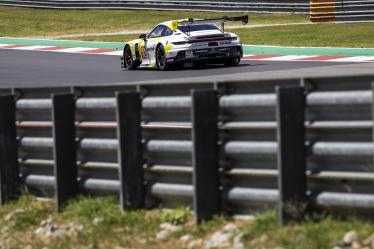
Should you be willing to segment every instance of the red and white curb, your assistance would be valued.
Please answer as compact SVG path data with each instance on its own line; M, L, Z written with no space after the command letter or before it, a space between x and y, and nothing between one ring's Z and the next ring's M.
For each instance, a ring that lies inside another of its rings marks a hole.
M4 49L25 50L37 51L52 52L72 53L89 54L93 54L110 55L121 56L123 51L119 50L108 49L96 48L72 47L54 46L38 46L24 45L4 44L0 44L0 49Z
M252 60L273 61L319 61L328 62L374 62L374 56L330 56L310 55L244 55L243 59L246 60Z
M308 55L244 55L243 60L278 61L303 61L344 62L374 62L374 56L330 56ZM122 56L122 50L117 50L98 48L73 47L51 46L42 46L26 45L4 44L0 44L0 49L28 50L34 51L55 52L69 53L90 54L110 55L115 56Z

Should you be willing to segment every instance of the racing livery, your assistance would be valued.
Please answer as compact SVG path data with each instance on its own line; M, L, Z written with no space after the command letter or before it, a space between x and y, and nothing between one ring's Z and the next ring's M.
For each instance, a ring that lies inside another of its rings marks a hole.
M182 65L185 63L192 63L196 66L205 63L221 63L231 66L238 65L243 54L240 39L235 33L229 33L224 31L224 23L228 21L240 21L244 24L248 24L248 16L243 16L239 17L225 17L217 19L212 19L196 20L192 19L176 20L169 21L158 24L148 35L144 34L140 35L138 39L127 42L124 47L122 59L122 67L131 70L137 69L139 67L152 67L161 70L166 70L174 65ZM217 27L216 23L221 23L221 27Z

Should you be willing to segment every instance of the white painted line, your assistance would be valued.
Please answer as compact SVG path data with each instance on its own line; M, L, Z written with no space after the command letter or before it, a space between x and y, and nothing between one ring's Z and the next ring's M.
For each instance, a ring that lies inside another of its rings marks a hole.
M120 51L115 51L111 52L99 53L105 55L109 55L122 56L123 52L124 51L118 50Z
M328 55L326 59L315 60L310 58L317 57L319 56L317 55L302 56L296 55L287 55L283 56L276 56L268 58L256 59L248 59L244 58L241 60L248 60L269 61L305 61L326 62L374 62L374 56L352 56L344 58L332 59L328 59ZM250 56L248 55L244 55L244 57L246 56Z
M357 63L364 62L366 61L363 61L359 60L361 61L347 60L350 58L340 58L343 59L348 59L344 61L335 61L339 59L335 59L319 60L307 60L309 59L303 60L298 60L301 61L308 61L323 62L333 62L337 63L337 62L339 63L340 62L344 63L342 62L350 62ZM352 56L351 58L353 58Z
M78 53L90 50L93 50L97 48L86 48L80 47L76 47L74 48L68 48L56 50L52 50L51 52L57 52L72 53Z
M267 47L274 48L283 48L300 49L310 49L308 48L317 49L330 49L343 50L347 49L358 50L370 50L374 51L374 48L367 47L365 48L344 47L301 47L285 46L267 45L249 45L243 44L243 46L248 47L258 47L269 48Z
M0 49L2 47L14 45L15 44L0 44Z
M360 62L371 61L369 60L373 61L374 60L374 56L352 56L352 57L336 59L331 60L329 61L338 62Z
M314 56L298 55L284 55L286 56L282 56L270 58L261 59L263 60L270 61L289 61L298 60L307 59L311 57L316 57Z
M15 48L13 49L22 50L37 50L47 48L54 47L52 46L24 46L26 47L21 47Z

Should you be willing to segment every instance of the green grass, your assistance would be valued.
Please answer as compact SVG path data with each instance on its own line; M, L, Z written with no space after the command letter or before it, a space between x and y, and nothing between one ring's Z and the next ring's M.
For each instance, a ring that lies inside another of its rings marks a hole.
M268 45L295 46L336 47L374 47L374 23L359 23L355 24L325 24L305 25L274 27L255 28L250 30L246 29L240 29L233 31L239 35L245 44Z
M131 211L123 213L119 211L118 202L113 197L101 197L97 198L79 197L69 203L62 213L58 214L54 212L54 202L38 202L34 197L25 196L16 201L0 207L0 239L4 248L23 248L28 245L35 249L41 249L46 247L51 249L86 248L108 249L129 248L155 249L162 248L183 248L183 244L179 239L182 235L189 234L195 239L201 238L207 240L216 231L220 229L229 222L237 225L240 233L244 233L244 242L247 248L264 248L307 249L330 249L340 241L347 232L355 229L363 240L374 233L374 223L368 219L364 220L348 216L343 218L333 218L329 216L320 216L314 219L308 218L303 224L290 224L286 226L279 226L277 218L277 211L271 210L255 215L256 219L251 221L238 221L222 216L218 216L213 219L198 226L193 225L193 216L189 209L183 207L171 210L160 209ZM40 227L41 221L51 218L57 227L72 224L83 226L82 230L73 235L59 238L45 239L35 236L35 230ZM172 234L165 240L159 241L155 239L156 235L160 230L159 225L166 222L181 225L182 229Z
M15 231L19 230L22 231L26 228L38 224L40 218L46 218L47 216L44 210L52 209L51 203L37 202L33 197L25 196L21 198L16 202L13 202L0 208L0 221L1 227L5 228L5 230L10 231Z
M223 13L205 12L161 11L131 10L48 10L8 7L0 7L0 36L24 37L72 34L103 33L127 30L150 30L155 24L167 20L187 17L204 18L221 17ZM332 47L374 47L374 23L359 23L355 24L325 24L261 27L249 29L240 29L230 30L240 35L244 44L264 45ZM264 24L308 22L308 16L291 14L255 14L249 13L250 24ZM125 41L135 39L139 35L106 35L102 36L83 36L68 39L76 40L97 41ZM240 15L244 13L230 13L230 15Z
M162 213L161 218L163 221L164 222L169 223L175 225L179 225L184 224L191 215L190 209L181 207L181 208L173 210L165 211L167 212Z
M71 40L90 41L111 42L122 42L131 40L136 39L139 37L139 34L132 34L130 35L112 35L94 36L84 36L68 38L64 38L64 40Z
M332 249L336 244L342 240L344 234L352 230L357 231L361 239L364 239L373 234L374 230L373 222L359 218L352 217L340 218L333 218L329 216L322 216L317 219L308 218L303 224L292 224L281 227L277 221L277 214L274 210L261 214L255 222L248 225L244 225L243 229L246 233L246 245L250 248L274 248L278 247L290 249Z
M114 197L101 197L97 198L83 197L79 197L71 201L66 207L62 213L58 214L54 212L54 204L52 201L46 202L39 202L35 198L28 196L24 196L18 200L6 205L0 207L0 240L7 240L8 248L22 248L30 244L34 248L41 249L45 247L58 249L83 248L112 249L110 248L137 248L152 249L165 247L174 248L180 244L179 238L177 233L165 241L160 242L155 239L157 234L160 230L160 224L165 223L169 223L177 225L183 225L183 231L187 233L193 233L195 237L201 237L215 229L222 224L223 218L218 218L197 227L193 225L193 219L191 211L187 208L183 207L171 210L160 209L131 211L122 213L119 209L118 202ZM54 225L59 226L71 224L82 225L83 229L74 235L61 238L44 239L35 236L36 229L40 227L41 221L52 218Z
M112 32L124 30L150 29L159 23L168 20L186 18L186 17L203 18L221 17L228 14L209 12L164 11L128 10L54 10L6 7L0 7L0 36L24 37L31 36L44 36L81 33ZM308 22L308 16L304 15L272 14L250 14L250 24L257 24L281 23L300 22ZM244 13L229 13L230 16Z
M239 35L243 44L252 45L277 45L284 46L307 47L339 47L370 48L374 47L374 23L361 23L357 24L326 24L304 25L273 27L266 27L247 29L239 29L229 30L229 32L233 32ZM121 42L131 40L138 37L138 35L109 35L107 36L89 36L70 38L68 38L74 40L97 41L104 41L108 42L117 41Z

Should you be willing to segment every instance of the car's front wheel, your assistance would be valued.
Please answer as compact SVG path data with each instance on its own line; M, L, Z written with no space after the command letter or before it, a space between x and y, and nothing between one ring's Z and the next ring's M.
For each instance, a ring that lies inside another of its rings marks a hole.
M157 47L156 54L156 60L157 68L162 71L168 70L169 66L166 60L166 56L164 47L161 45Z
M226 60L224 64L226 65L224 66L235 66L239 64L241 59L240 57L234 57L236 58L231 58Z
M138 61L134 61L131 50L129 46L126 46L124 49L123 60L125 67L129 69L127 70L134 70L138 68L139 64L139 62Z

